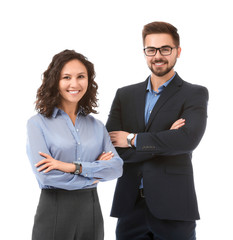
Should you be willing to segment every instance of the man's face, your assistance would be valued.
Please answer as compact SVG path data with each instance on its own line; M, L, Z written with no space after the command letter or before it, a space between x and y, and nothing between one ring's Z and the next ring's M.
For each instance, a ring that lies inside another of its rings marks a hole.
M177 58L180 56L181 49L180 47L176 47L171 36L172 35L162 33L160 34L150 34L146 36L144 43L145 44L145 48L159 48L164 47L164 46L173 48L171 54L167 56L165 56L161 55L160 51L158 49L155 56L145 56L146 58L147 64L150 69L154 75L160 77L164 76L172 71L174 71L173 68L175 66Z

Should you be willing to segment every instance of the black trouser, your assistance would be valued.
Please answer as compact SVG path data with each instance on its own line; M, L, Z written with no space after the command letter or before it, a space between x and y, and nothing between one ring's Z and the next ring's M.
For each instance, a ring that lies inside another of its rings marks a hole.
M195 233L195 229L196 225L195 221L185 221L165 220L161 220L154 217L150 212L146 204L143 194L139 194L137 202L133 211L126 216L119 218L118 220L116 232L116 239L119 240L196 240Z
M70 191L58 189L44 189L42 190L35 218L32 236L32 240L104 240L103 219L96 188L91 189L85 189Z

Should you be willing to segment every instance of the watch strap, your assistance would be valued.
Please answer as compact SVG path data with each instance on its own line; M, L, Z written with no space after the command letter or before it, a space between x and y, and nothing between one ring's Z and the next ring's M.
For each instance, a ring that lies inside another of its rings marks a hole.
M79 175L80 173L81 164L78 162L73 162L74 165L75 163L76 168L74 172L75 175Z

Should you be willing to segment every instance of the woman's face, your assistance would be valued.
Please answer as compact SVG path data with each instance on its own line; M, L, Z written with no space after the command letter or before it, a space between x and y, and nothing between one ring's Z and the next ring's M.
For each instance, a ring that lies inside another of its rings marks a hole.
M62 69L60 74L59 87L59 91L62 99L61 100L61 105L64 107L69 107L73 105L75 106L76 108L78 103L84 95L86 93L88 85L88 75L87 70L83 63L76 59L75 59L66 63Z

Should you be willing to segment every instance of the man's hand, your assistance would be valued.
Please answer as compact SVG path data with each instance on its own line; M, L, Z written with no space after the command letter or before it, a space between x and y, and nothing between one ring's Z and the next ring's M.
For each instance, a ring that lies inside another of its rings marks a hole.
M116 147L126 148L128 147L127 138L128 134L129 136L129 132L121 131L111 131L113 132L109 132L110 137L112 142L115 148ZM174 122L171 127L170 130L178 129L185 125L185 119L183 119L181 118ZM135 137L132 141L132 145L134 145L134 143Z
M171 130L177 129L176 130L180 128L185 125L185 119L181 119L183 118L179 119L173 123L170 129Z
M121 131L111 131L113 132L109 132L110 137L112 142L114 146L114 147L118 147L125 148L129 147L127 143L127 137L129 134L129 132Z

